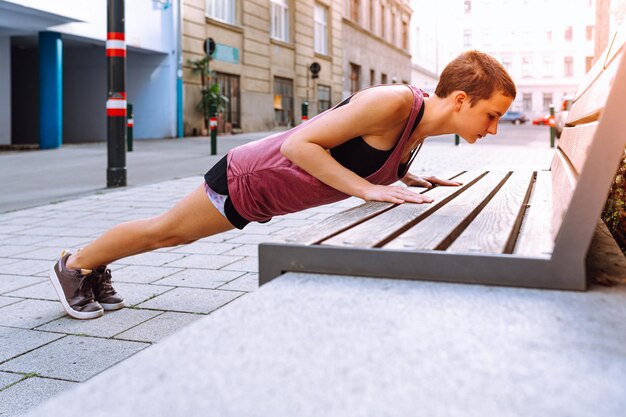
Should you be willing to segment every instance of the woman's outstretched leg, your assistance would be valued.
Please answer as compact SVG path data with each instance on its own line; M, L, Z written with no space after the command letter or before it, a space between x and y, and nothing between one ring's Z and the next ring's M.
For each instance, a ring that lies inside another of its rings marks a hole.
M215 207L207 197L204 186L200 186L168 211L156 217L123 223L112 228L80 251L70 257L67 263L68 268L75 269L92 269L132 255L146 252L160 248L174 246L187 243L232 229L232 225Z
M117 295L110 282L111 276L105 265L121 258L165 247L188 243L232 229L232 225L215 207L206 195L204 186L200 186L164 214L151 218L123 223L111 229L75 254L64 253L50 272L50 278L65 310L73 317L80 319L96 318L103 314L103 306L107 311L124 307L123 299Z

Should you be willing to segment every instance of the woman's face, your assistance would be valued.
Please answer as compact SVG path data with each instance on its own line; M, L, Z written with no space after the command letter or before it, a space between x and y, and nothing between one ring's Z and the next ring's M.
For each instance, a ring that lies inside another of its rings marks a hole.
M495 93L489 99L483 100L477 100L472 107L469 100L464 100L460 105L459 113L458 134L469 143L473 144L479 139L483 138L488 134L496 134L499 120L512 104L513 98L504 95L500 93Z

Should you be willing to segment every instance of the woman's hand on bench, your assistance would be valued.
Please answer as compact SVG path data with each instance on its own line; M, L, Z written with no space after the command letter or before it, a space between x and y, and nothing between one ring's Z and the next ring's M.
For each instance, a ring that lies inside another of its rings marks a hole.
M402 179L401 177L401 181L408 186L419 186L429 188L439 185L444 186L459 186L463 184L455 181L440 179L433 176L421 177L411 173L407 173Z
M430 197L417 193L403 186L370 185L361 197L366 201L376 201L389 202L397 204L408 202L421 204L422 203L429 203L434 200Z

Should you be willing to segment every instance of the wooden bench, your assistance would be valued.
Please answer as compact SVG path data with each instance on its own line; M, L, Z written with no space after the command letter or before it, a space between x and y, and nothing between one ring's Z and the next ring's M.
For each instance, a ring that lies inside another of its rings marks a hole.
M614 36L606 50L579 86L563 133L557 147L549 171L501 172L472 171L452 173L447 176L463 183L462 187L438 187L418 190L434 198L434 203L425 205L369 202L335 215L313 226L298 231L279 243L264 243L259 246L259 280L261 285L288 271L398 278L574 290L586 290L585 257L610 187L626 144L626 63L623 31Z

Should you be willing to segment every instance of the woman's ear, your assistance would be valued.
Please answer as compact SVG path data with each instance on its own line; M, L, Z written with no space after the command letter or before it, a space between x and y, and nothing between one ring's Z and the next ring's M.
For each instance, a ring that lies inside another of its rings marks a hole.
M461 108L468 98L467 94L463 91L462 90L458 90L453 93L454 101L454 108L457 112L461 110Z

